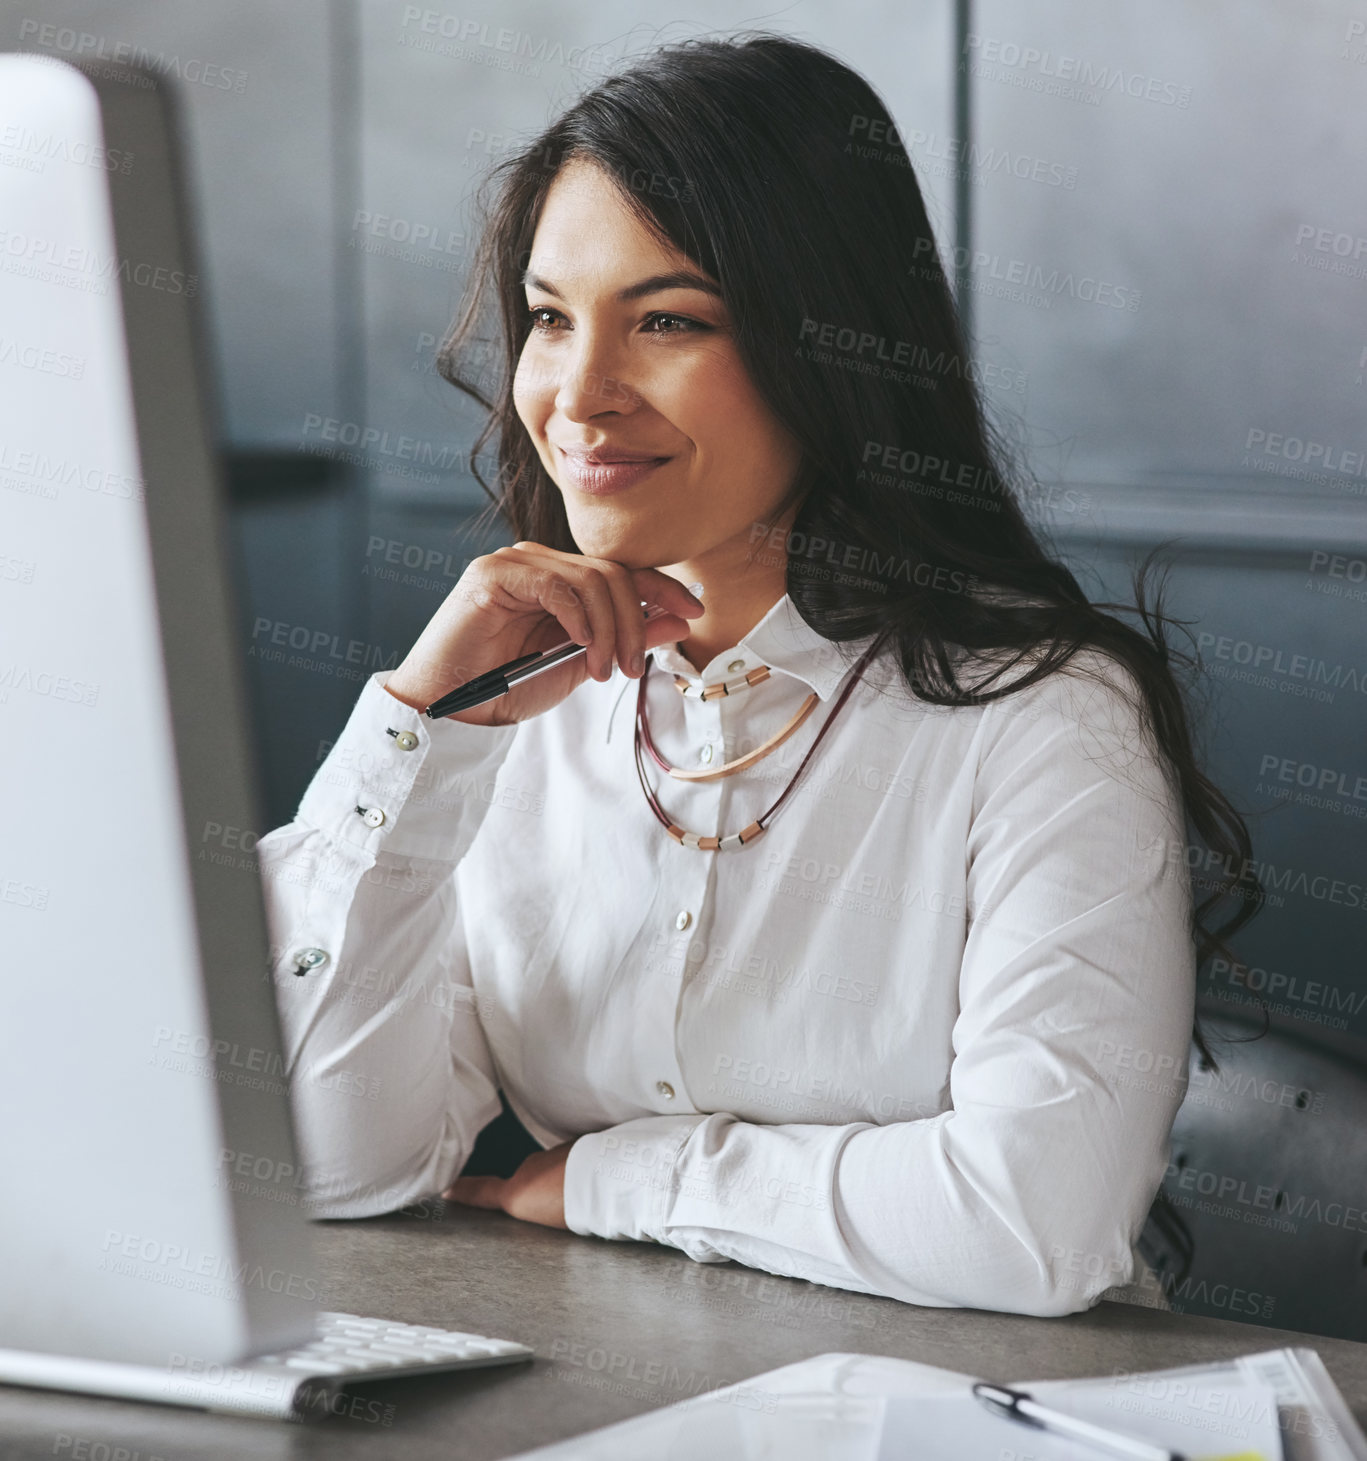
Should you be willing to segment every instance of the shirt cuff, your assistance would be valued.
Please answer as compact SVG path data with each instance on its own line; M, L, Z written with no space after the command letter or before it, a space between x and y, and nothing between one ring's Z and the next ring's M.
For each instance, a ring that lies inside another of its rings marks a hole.
M432 720L383 688L389 673L379 670L368 678L343 730L308 787L299 806L299 819L322 830L335 841L349 843L376 855L382 849L395 856L456 863L470 845L488 809L507 789L495 789L495 779L519 726L482 726L444 718Z
M615 1239L660 1241L673 1198L675 1161L695 1129L708 1118L705 1113L641 1117L577 1139L569 1149L564 1176L564 1212L567 1228L579 1234Z

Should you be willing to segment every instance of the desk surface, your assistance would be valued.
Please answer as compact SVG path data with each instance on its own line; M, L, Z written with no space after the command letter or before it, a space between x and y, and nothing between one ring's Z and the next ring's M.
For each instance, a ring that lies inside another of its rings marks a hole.
M240 1457L483 1461L588 1430L829 1350L880 1353L1002 1379L1070 1377L1199 1362L1296 1343L1315 1347L1360 1421L1367 1420L1367 1345L1111 1303L1063 1319L1037 1319L979 1311L921 1308L775 1277L734 1265L699 1265L677 1251L650 1244L612 1243L518 1223L499 1214L450 1207L442 1218L408 1217L315 1225L320 1255L332 1293L351 1312L475 1331L525 1341L537 1350L536 1361L507 1368L373 1383L356 1392L351 1414L330 1415L301 1426L0 1386L0 1461L56 1456L81 1461L234 1461Z

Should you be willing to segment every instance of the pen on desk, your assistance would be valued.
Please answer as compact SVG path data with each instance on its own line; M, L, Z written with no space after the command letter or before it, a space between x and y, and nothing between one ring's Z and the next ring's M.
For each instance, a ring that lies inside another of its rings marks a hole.
M990 1410L1003 1417L1061 1436L1095 1446L1107 1455L1127 1458L1131 1461L1187 1461L1182 1454L1152 1443L1108 1429L1054 1410L1041 1404L1025 1392L994 1384L979 1382L972 1386L972 1394Z
M440 718L485 702L507 693L517 684L586 652L587 646L567 639L559 645L523 656L479 675L427 706L423 713L430 718ZM662 606L654 605L645 610L644 618L647 622L667 612ZM701 597L704 587L698 582L688 586L695 597Z

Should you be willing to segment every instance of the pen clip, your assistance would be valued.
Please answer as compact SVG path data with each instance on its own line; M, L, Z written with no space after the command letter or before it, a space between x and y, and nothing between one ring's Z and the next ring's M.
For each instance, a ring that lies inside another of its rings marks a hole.
M1032 1399L1028 1393L988 1382L975 1382L972 1387L972 1394L995 1413L1037 1428L1043 1428L1038 1420L1019 1409L1020 1403Z

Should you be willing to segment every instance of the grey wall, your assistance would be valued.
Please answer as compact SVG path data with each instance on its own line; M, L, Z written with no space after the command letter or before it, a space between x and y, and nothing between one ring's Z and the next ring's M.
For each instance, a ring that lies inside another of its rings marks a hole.
M1028 386L998 418L1040 476L1039 516L1094 597L1125 598L1135 556L1161 540L1173 543L1169 610L1187 622L1205 663L1194 684L1209 772L1249 820L1269 906L1233 940L1238 960L1213 962L1201 986L1201 1009L1221 1067L1194 1071L1163 1193L1187 1228L1184 1242L1156 1244L1178 1307L1367 1339L1367 1228L1343 1219L1363 1206L1364 1040L1367 1030L1367 238L1367 44L1360 7L1328 1L1093 6L1070 0L1029 7L977 0L959 68L982 157L968 184L972 221L967 293L977 341L1017 361ZM1028 174L1021 181L992 171L995 147Z
M135 59L180 80L218 363L226 435L233 441L293 445L305 410L337 409L342 313L337 295L336 181L332 95L335 11L325 0L292 0L288 6L248 0L229 6L149 0L62 0L28 4L7 0L0 7L0 46L64 57Z
M1326 0L1289 7L1273 3L1099 7L1061 0L1023 12L1002 0L979 0L961 62L971 91L975 141L1051 167L1040 183L989 173L986 151L974 182L972 304L977 337L1018 360L1028 383L1008 424L1049 488L1044 516L1079 572L1098 571L1109 594L1123 593L1126 561L1150 542L1178 540L1171 606L1190 621L1207 658L1208 740L1217 777L1240 806L1255 813L1256 851L1281 906L1270 906L1238 944L1249 962L1292 978L1333 980L1347 1032L1367 1034L1367 970L1363 961L1367 858L1367 627L1367 564L1367 191L1359 185L1367 149L1367 70L1362 37L1347 39L1356 8ZM1287 1028L1305 1028L1312 1011L1282 999Z
M1225 0L1101 6L1070 0L1021 7L1004 0L976 0L968 68L976 136L1077 170L1068 187L988 182L978 186L976 245L991 256L1098 278L1138 293L1137 310L1049 295L1052 308L976 293L981 333L1000 335L1019 349L1033 385L1026 403L1032 428L1042 439L1067 441L1066 455L1047 460L1067 480L1160 485L1200 479L1223 488L1255 488L1263 479L1243 461L1250 429L1305 435L1347 450L1362 445L1367 250L1358 255L1355 278L1314 267L1349 261L1297 241L1303 225L1359 239L1367 234L1367 192L1360 186L1367 138L1363 66L1340 55L1348 25L1361 9L1338 0ZM1085 93L1074 100L1061 93L1067 83ZM974 273L987 286L992 272L984 265Z

